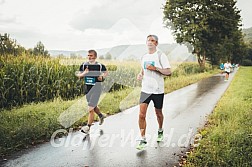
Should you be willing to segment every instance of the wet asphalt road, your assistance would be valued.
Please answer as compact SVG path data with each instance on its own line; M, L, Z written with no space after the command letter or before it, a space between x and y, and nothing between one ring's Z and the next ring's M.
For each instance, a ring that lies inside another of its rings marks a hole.
M164 131L165 137L163 142L157 143L156 140L158 126L152 102L148 108L147 117L147 129L146 134L148 145L145 150L140 151L135 148L139 138L138 119L138 115L139 105L118 114L106 118L104 123L101 127L96 122L92 128L90 135L86 136L80 132L70 132L68 136L43 144L31 149L27 150L12 157L0 165L0 166L11 167L81 167L88 166L101 167L122 166L171 166L178 165L179 155L187 149L193 141L198 127L202 127L206 120L206 116L212 112L216 104L229 85L235 73L231 73L229 81L224 81L224 75L217 75L194 84L165 95L164 107L163 111L164 115Z

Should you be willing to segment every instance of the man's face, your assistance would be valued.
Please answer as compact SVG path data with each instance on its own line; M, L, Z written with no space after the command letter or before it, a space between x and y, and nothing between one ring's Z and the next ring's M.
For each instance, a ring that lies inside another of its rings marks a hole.
M151 36L147 38L147 45L149 49L156 48L156 47L158 44L158 43L155 39L155 38Z
M94 62L96 58L95 54L93 52L89 52L91 53L88 53L88 58L89 62Z

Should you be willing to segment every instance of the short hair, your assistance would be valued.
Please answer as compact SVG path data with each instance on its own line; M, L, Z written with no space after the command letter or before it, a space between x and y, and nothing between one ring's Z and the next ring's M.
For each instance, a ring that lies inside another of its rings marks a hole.
M158 37L155 35L149 35L148 34L147 39L150 37L153 37L158 43Z
M97 58L97 52L94 50L89 50L88 53L94 53L94 54Z

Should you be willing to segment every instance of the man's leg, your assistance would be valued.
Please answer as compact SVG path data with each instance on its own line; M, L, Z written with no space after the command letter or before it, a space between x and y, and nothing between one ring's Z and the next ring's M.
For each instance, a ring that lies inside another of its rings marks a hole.
M155 110L155 112L156 114L159 127L158 130L158 135L157 142L159 142L163 140L163 123L164 117L162 111L163 106L164 94L155 94L157 95L153 95L153 99Z
M88 134L91 126L94 120L94 107L91 105L90 104L91 99L92 95L92 92L90 90L86 90L85 95L86 93L86 98L88 105L88 120L87 125L82 127L81 130L81 132Z
M97 105L94 109L94 112L98 115L99 119L99 125L102 125L104 121L105 116L104 118L104 116L100 111L99 107Z
M141 139L139 143L136 148L140 150L144 149L146 144L147 144L146 137L145 139L146 125L146 114L149 102L150 102L151 98L150 99L151 95L149 94L147 94L143 92L141 92L140 99L140 106L139 117L138 124L139 122L139 127L141 135Z
M163 119L164 119L162 111L162 109L159 109L155 108L155 110L156 114L159 127L159 129L162 129L163 123Z
M97 115L101 114L100 110L98 106L97 105L94 109L94 111Z
M139 127L141 135L141 139L139 143L136 148L140 150L143 150L145 147L147 143L145 136L146 126L146 115L148 104L146 103L141 103L140 105L139 120Z
M148 106L149 105L145 103L141 103L140 105L139 120L139 127L141 135L144 139L145 136L146 126L146 114Z
M228 72L226 72L225 79L226 80L228 80Z
M99 119L99 125L100 125L102 124L104 120L104 116L103 115L100 111L99 107L98 106L99 99L101 95L102 89L101 90L101 86L102 85L98 84L96 86L95 84L94 90L94 94L92 96L91 101L94 107L94 112L98 115Z
M90 106L88 106L88 113L89 111L88 117L88 121L87 125L82 127L81 130L81 132L88 134L90 130L90 128L94 120L94 107Z
M155 108L155 110L156 114L159 127L158 132L157 142L159 142L163 141L163 130L162 125L163 127L163 121L164 117L163 116L162 109L159 109Z
M88 116L88 126L90 127L92 124L94 120L94 116L95 110L94 112L94 107L90 106L88 106L89 115Z

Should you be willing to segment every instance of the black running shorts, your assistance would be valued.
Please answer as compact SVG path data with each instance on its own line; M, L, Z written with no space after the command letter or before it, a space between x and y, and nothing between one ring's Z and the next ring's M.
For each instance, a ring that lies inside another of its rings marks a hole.
M155 108L158 109L162 109L163 107L164 92L163 94L149 94L142 92L141 91L140 102L140 103L144 103L149 104L151 100L153 101L154 105Z

